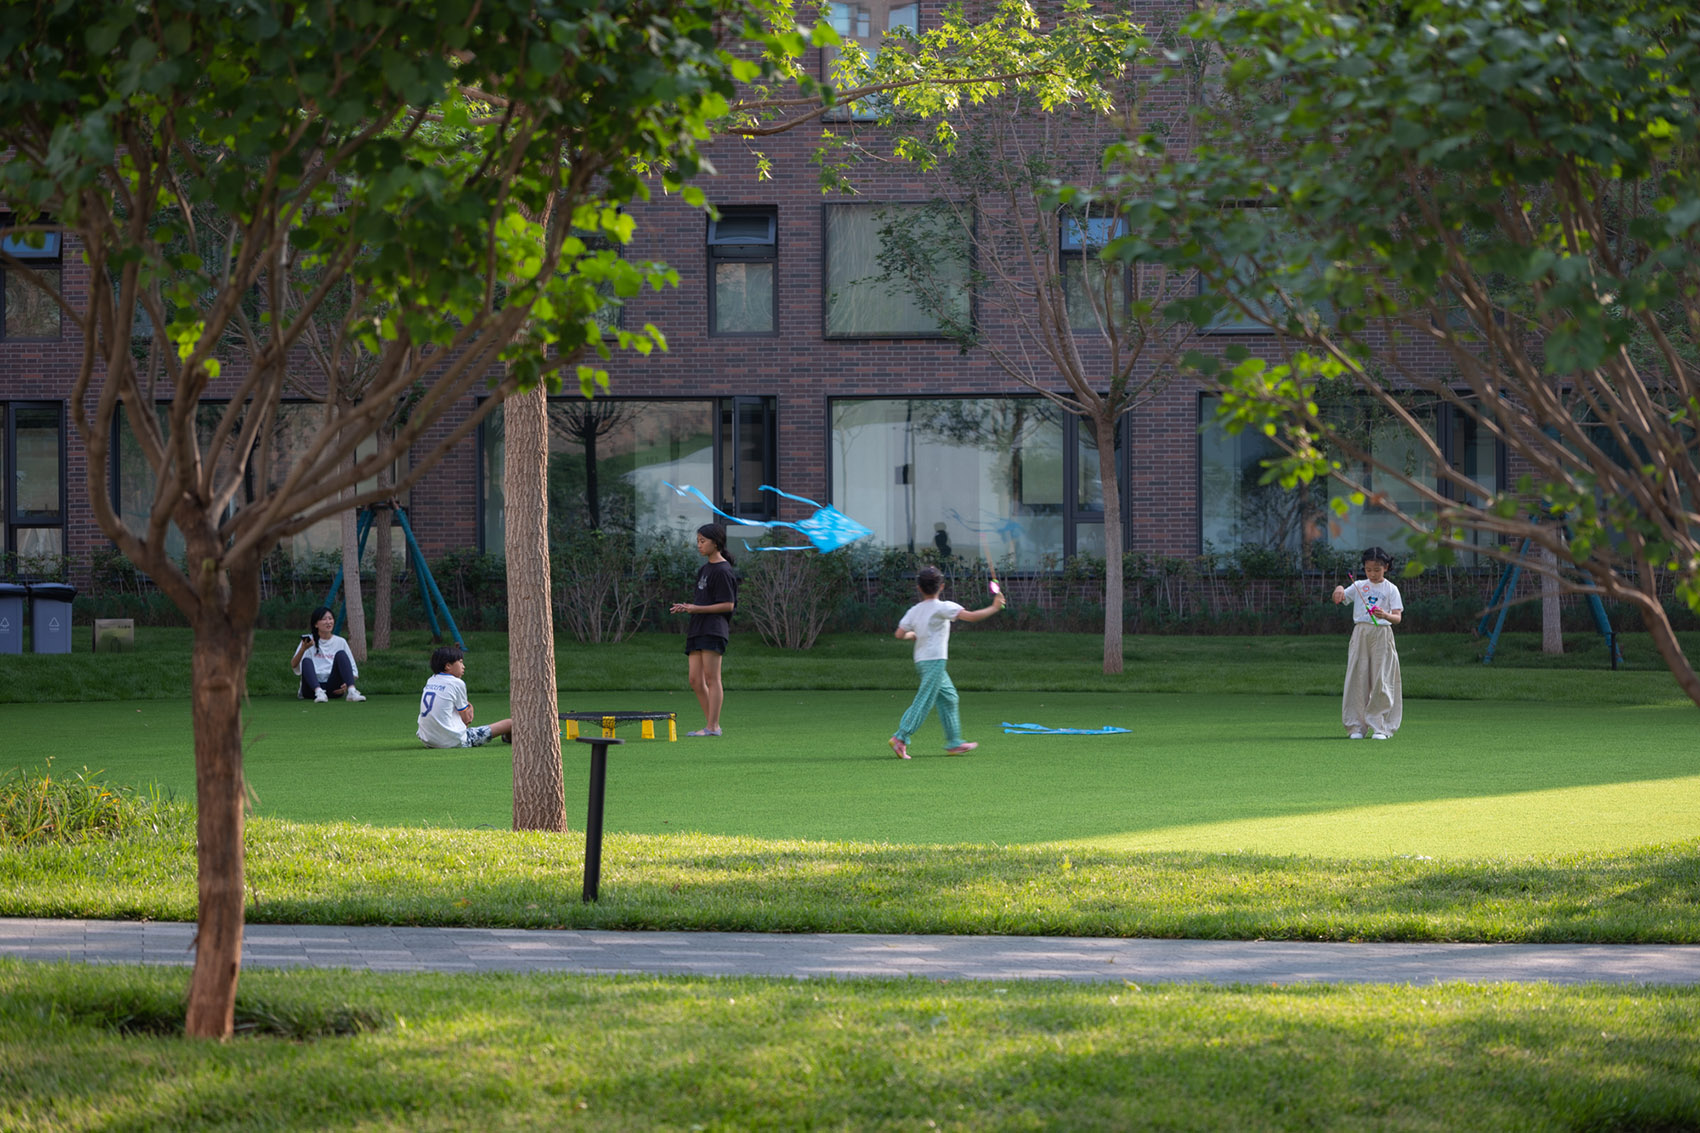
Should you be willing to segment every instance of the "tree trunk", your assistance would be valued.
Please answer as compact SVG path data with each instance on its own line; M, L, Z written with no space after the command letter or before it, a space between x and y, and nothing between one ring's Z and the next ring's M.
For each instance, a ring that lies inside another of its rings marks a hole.
M1092 418L1097 443L1104 513L1105 569L1103 673L1118 674L1124 670L1123 634L1124 616L1124 563L1122 551L1123 538L1115 437L1117 418L1100 416Z
M1542 563L1541 582L1542 648L1543 654L1558 655L1564 653L1560 600L1560 583L1555 573L1549 573L1556 569L1557 557L1551 548L1542 547L1537 550Z
M508 590L511 701L513 716L513 825L516 830L567 830L554 654L547 521L547 477L548 439L546 394L542 387L510 398L504 405L505 455L505 548Z
M367 636L357 532L357 511L351 508L341 513L342 566L347 615L346 635L356 663L364 663L367 659ZM352 449L347 457L351 468L355 459ZM346 491L345 496L352 496L357 489L352 487Z
M188 1036L225 1039L232 1034L244 925L244 795L241 709L252 646L251 631L236 628L228 610L206 602L203 615L195 618L192 666L192 715L196 772L198 898L198 927L185 1027Z
M1661 604L1653 596L1652 601L1641 605L1642 618L1659 653L1682 690L1696 705L1700 707L1700 678L1689 661Z
M392 623L392 603L394 571L392 533L393 511L386 505L379 505L376 509L373 532L375 565L373 648L378 651L385 651L391 648Z
M392 533L394 514L389 501L376 505L373 531L375 567L374 598L373 649L384 652L391 647L393 587L394 573ZM392 468L387 467L378 471L379 484L386 488L393 486ZM393 437L392 431L386 428L379 435L379 445L387 444Z

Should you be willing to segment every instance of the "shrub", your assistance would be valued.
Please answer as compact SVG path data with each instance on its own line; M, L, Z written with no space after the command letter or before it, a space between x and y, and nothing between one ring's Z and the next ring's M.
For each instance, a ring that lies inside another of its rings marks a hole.
M70 778L54 778L49 758L47 770L35 777L14 768L0 779L0 842L15 845L30 842L73 842L99 837L113 837L143 828L159 829L169 818L172 805L153 793L143 795L125 787L110 787L98 780L99 772L90 772L86 767Z
M551 550L551 573L554 612L580 643L618 643L638 630L656 593L649 580L650 564L631 533L604 529L582 532Z
M808 549L773 551L752 554L741 576L738 607L749 615L764 642L776 648L802 651L812 647L834 613L838 610L850 583L850 557L835 553L824 554ZM763 545L787 546L769 537Z

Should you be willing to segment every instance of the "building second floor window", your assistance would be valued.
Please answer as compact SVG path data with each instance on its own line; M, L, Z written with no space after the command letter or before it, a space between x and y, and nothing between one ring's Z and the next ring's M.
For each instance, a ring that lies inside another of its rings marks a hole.
M58 340L61 336L61 309L48 292L59 292L61 284L61 237L59 233L32 233L7 232L0 240L0 250L7 256L0 271L0 338L30 340ZM0 229L11 223L9 219L0 222Z
M765 335L777 332L776 303L776 272L777 266L776 209L727 209L716 219L709 219L707 242L711 276L710 305L710 328L714 335Z
M948 206L936 204L853 204L826 205L825 226L825 335L830 338L950 337L954 331L966 329L971 313L968 236L956 214Z

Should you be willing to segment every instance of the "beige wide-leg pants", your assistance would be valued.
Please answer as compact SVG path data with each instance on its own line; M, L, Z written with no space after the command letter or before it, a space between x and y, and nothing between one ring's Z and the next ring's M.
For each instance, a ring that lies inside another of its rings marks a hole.
M1346 730L1393 735L1402 723L1402 689L1400 667L1391 625L1356 623L1350 640L1342 706L1342 719Z

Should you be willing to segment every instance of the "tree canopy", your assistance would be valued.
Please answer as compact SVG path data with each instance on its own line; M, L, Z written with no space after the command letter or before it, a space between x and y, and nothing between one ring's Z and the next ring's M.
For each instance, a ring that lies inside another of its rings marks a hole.
M1132 234L1114 252L1129 257L1157 254L1199 268L1211 285L1183 308L1203 328L1228 312L1275 337L1192 355L1194 368L1220 384L1227 423L1276 436L1287 454L1269 473L1290 485L1329 477L1344 488L1335 508L1395 506L1358 471L1400 486L1418 568L1468 552L1511 560L1526 540L1552 551L1567 586L1621 600L1637 611L1684 690L1700 703L1700 683L1672 633L1665 599L1700 611L1700 467L1697 459L1700 202L1700 27L1689 5L1654 0L1479 2L1420 0L1365 4L1265 0L1201 12L1186 31L1217 51L1196 150L1172 155L1157 191L1141 179ZM1505 445L1512 474L1503 484L1454 466L1412 406L1413 395L1441 407ZM1415 468L1380 454L1328 404L1343 394L1394 421L1422 454Z

